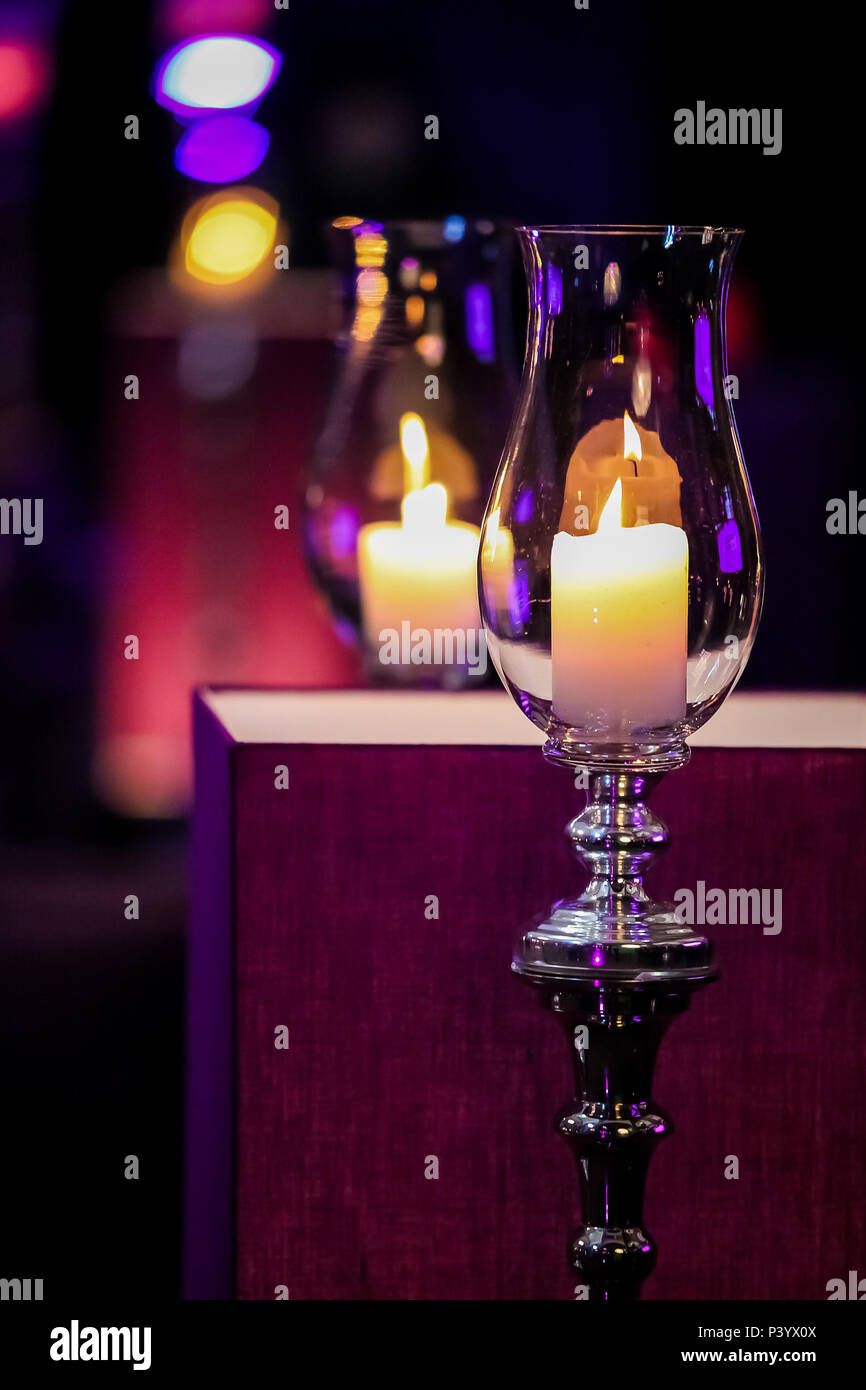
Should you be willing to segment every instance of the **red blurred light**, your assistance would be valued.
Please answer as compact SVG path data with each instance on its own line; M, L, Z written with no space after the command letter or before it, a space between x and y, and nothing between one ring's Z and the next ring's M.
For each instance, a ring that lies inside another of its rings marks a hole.
M32 45L16 42L0 41L0 121L19 117L28 113L37 105L47 86L48 66L44 53Z
M747 277L740 274L739 280L735 274L727 305L727 340L729 365L741 367L763 359L764 353L764 318L760 292L757 286Z
M209 33L223 30L240 33L260 31L275 15L274 5L268 0L161 0L157 13L157 22L162 32L178 39L201 33Z

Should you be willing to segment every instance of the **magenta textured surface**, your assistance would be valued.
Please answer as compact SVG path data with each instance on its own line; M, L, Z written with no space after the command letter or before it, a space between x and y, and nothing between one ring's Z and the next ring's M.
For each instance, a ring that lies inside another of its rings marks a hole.
M584 798L533 749L227 746L212 715L199 711L199 786L216 787L209 760L229 759L228 798L197 806L198 867L206 877L207 845L232 826L231 883L216 903L213 880L195 886L198 937L234 935L234 1115L231 1137L201 1122L200 1140L235 1149L234 1191L213 1190L212 1218L235 1218L234 1290L242 1298L273 1299L276 1286L287 1285L292 1299L568 1299L574 1295L563 1247L578 1214L578 1185L570 1154L553 1129L553 1115L572 1095L569 1058L560 1030L508 968L519 924L583 882L561 831ZM826 1281L866 1267L864 1051L861 1011L866 970L863 898L851 887L863 879L866 757L858 752L704 751L660 787L652 802L672 830L672 847L651 878L659 894L694 886L782 889L783 931L771 937L758 924L713 928L723 978L699 993L663 1043L653 1097L673 1115L676 1134L658 1150L651 1169L645 1219L660 1245L658 1268L645 1287L646 1298L826 1298ZM273 787L278 762L290 766L290 789ZM289 1028L289 1050L276 1050L274 1029ZM439 920L424 916L428 895L438 896ZM730 1155L739 1159L739 1179L724 1176ZM424 1177L431 1156L438 1158L438 1180ZM192 1266L198 1236L189 1230Z

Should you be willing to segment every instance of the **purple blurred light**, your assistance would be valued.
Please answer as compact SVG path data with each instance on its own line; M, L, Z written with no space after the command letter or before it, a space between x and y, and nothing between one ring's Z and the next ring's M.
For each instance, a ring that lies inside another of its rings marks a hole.
M558 266L550 264L547 270L547 311L553 317L558 316L562 308L562 273Z
M718 532L717 541L720 564L720 568L723 573L736 573L741 571L743 566L741 540L736 520L730 519L723 523Z
M342 558L354 553L357 547L357 538L359 527L359 516L353 507L343 506L334 511L329 523L331 552L336 556Z
M515 560L513 575L509 596L509 615L514 629L519 631L524 628L529 621L530 615L530 604L529 585L527 561L523 560Z
M715 405L713 388L710 331L709 319L703 311L697 317L694 328L695 344L695 382L699 394L710 411L714 411Z
M514 512L514 520L519 523L526 523L532 520L534 512L534 496L531 488L524 488L519 493L515 503Z
M480 283L468 285L465 300L466 330L467 341L480 362L490 362L494 360L494 325L491 295L489 286Z
M189 177L203 182L226 183L245 177L259 166L267 153L270 137L264 127L249 118L235 115L218 115L205 118L193 125L182 137L175 151L175 168Z

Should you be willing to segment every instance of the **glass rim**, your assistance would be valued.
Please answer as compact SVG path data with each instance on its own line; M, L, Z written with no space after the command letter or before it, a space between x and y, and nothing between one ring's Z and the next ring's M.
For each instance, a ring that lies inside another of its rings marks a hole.
M572 235L576 233L591 235L645 235L652 234L665 235L673 230L674 235L704 236L708 231L713 235L743 235L745 230L739 227L685 224L543 224L532 225L528 224L515 227L516 232L530 235L534 233L547 235L552 234Z

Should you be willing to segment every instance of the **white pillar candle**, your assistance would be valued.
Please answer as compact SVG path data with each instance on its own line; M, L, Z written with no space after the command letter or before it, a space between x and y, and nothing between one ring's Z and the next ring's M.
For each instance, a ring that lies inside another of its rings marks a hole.
M595 534L575 536L561 531L554 536L551 561L552 702L554 716L591 737L627 741L636 729L667 727L684 718L686 707L688 580L688 541L683 529L666 523L621 527L622 482L618 479L602 512Z

